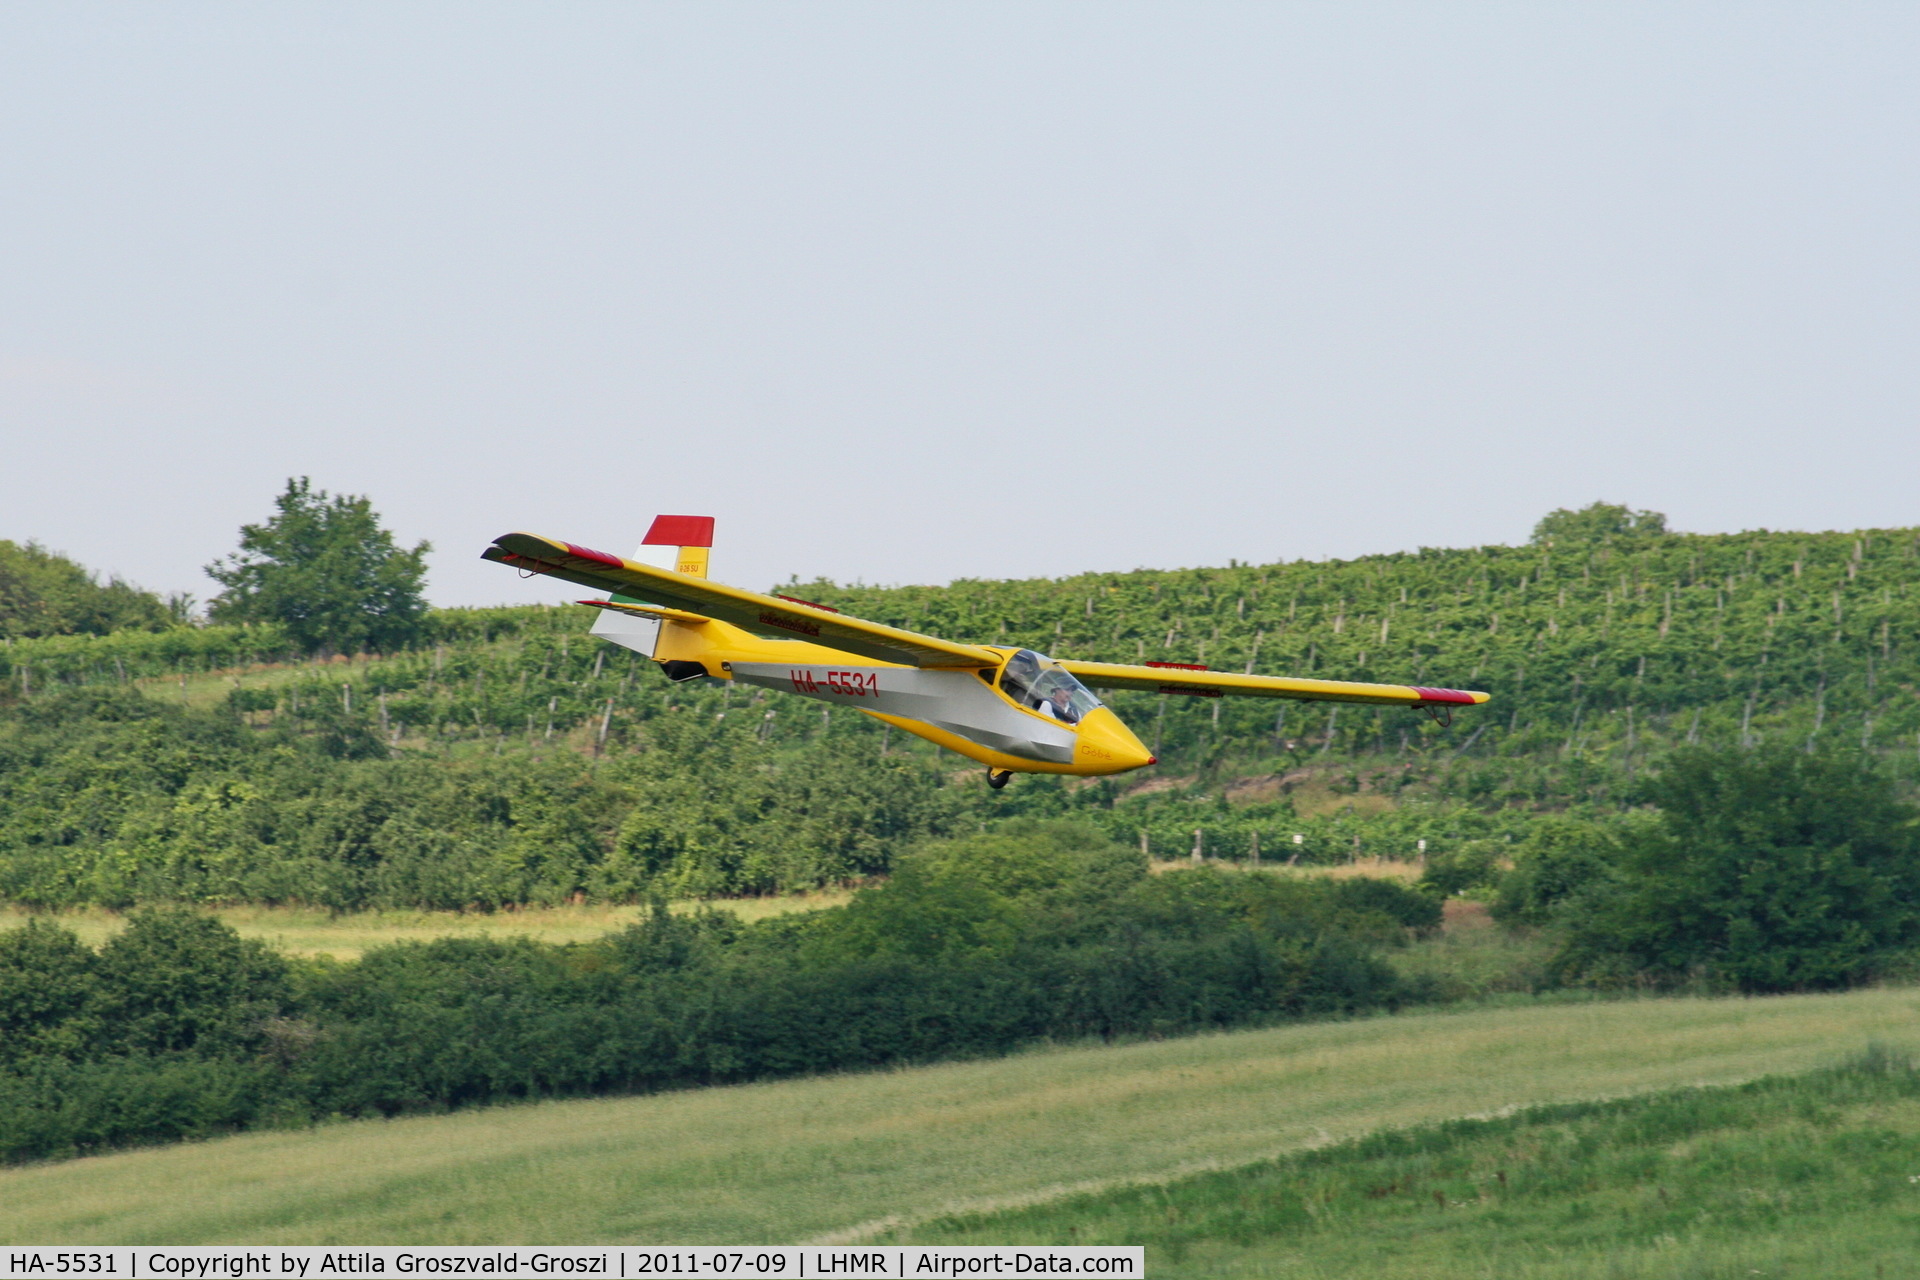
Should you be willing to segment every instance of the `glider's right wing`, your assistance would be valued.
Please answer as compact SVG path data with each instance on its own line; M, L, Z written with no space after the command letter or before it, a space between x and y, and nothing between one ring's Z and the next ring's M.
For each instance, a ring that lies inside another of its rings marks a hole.
M1477 705L1490 700L1487 692L1219 672L1183 665L1156 666L1060 660L1060 665L1084 684L1098 688L1116 688L1201 696L1247 696L1384 705L1451 707Z
M580 546L517 531L498 538L481 555L485 559L707 619L719 620L766 638L800 640L881 661L916 667L980 668L997 666L1001 657L989 650L855 618L824 606L733 588L707 579L621 558Z

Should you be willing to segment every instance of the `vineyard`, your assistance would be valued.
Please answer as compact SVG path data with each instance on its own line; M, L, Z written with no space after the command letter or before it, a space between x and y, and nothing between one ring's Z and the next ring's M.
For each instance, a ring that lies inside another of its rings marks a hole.
M1325 861L1519 837L1539 811L1619 812L1646 766L1676 744L1845 743L1876 753L1909 778L1920 762L1920 530L1694 535L1665 532L1657 517L1596 523L1592 511L1551 516L1527 546L1418 551L1359 559L893 588L797 582L780 588L879 621L943 635L1098 660L1199 662L1220 669L1489 689L1494 702L1447 727L1407 710L1115 693L1109 700L1164 762L1154 770L1086 784L1033 777L990 795L964 763L858 716L706 680L672 686L649 664L587 635L591 611L574 606L435 611L422 644L398 653L321 662L303 659L272 625L194 627L13 640L0 652L6 702L0 734L0 895L25 902L132 901L146 896L436 906L629 897L656 887L682 893L766 892L856 879L882 870L899 844L1004 817L1082 813L1160 855Z
M1165 746L1194 768L1231 757L1326 749L1350 756L1446 749L1456 754L1557 758L1625 768L1672 740L1735 740L1777 735L1843 734L1874 748L1914 747L1920 716L1914 697L1920 630L1920 530L1877 530L1856 533L1681 535L1645 531L1580 542L1546 535L1529 546L1421 551L1352 561L1086 576L1054 582L960 582L944 588L860 589L817 583L799 588L850 612L928 631L982 637L1108 661L1181 660L1220 668L1489 689L1497 703L1460 733L1442 734L1399 713L1295 706L1277 716L1263 704L1235 702L1147 710Z

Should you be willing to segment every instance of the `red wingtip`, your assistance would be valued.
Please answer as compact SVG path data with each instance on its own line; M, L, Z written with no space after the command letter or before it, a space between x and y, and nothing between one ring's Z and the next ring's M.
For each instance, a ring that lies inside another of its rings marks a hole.
M1414 691L1421 695L1422 702L1449 705L1475 705L1474 699L1470 693L1457 690L1414 686Z
M654 520L642 545L666 545L710 548L713 543L714 517L677 515L659 515Z
M1155 765L1158 763L1157 756L1150 756L1147 762L1148 765Z

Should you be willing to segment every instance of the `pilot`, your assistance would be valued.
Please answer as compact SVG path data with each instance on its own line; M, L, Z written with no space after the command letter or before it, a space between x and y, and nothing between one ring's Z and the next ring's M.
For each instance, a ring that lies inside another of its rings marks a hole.
M1069 724L1077 723L1078 718L1071 704L1071 691L1063 686L1056 686L1045 699L1041 701L1037 709L1042 713Z

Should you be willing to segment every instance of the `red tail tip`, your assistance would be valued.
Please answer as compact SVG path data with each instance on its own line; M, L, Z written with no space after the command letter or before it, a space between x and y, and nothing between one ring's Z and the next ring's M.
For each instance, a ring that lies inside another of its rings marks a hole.
M678 515L659 515L654 520L642 545L667 545L711 548L715 523L714 517Z

